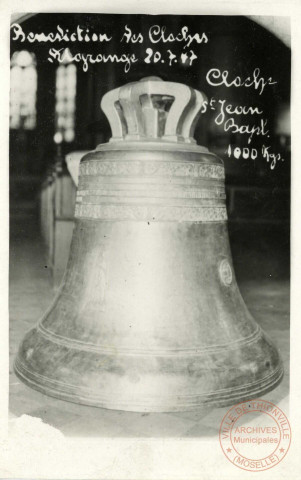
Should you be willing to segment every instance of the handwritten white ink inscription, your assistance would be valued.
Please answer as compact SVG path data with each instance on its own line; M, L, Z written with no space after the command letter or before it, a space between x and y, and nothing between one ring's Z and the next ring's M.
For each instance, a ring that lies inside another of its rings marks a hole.
M148 34L148 38L151 43L157 43L162 42L163 44L167 43L180 42L184 42L184 48L188 48L194 41L198 44L208 42L208 37L204 31L201 35L198 33L193 34L189 33L189 27L186 26L182 27L181 31L175 34L167 31L167 26L154 25L150 27ZM143 43L144 37L140 31L138 34L132 32L131 28L125 25L125 32L121 38L121 42L125 41L127 43Z
M122 64L127 74L134 63L141 61L147 64L152 64L165 63L170 67L179 63L186 66L190 66L199 58L191 47L208 43L209 39L205 32L199 33L190 31L188 26L184 26L177 32L168 31L167 27L163 25L152 25L146 34L139 32L135 32L126 24L119 41L125 44L133 44L147 42L156 46L157 51L150 47L146 47L144 57L140 58L140 52L134 53L132 49L128 52L117 53L113 51L108 52L104 51L95 53L71 52L69 48L73 48L77 44L99 43L105 45L112 41L114 34L102 32L95 32L88 28L83 28L79 25L72 31L57 24L56 31L45 33L24 32L21 25L15 23L10 26L13 33L12 40L17 41L22 43L26 41L32 43L36 42L41 43L67 43L68 45L61 48L51 48L48 53L49 55L47 59L50 63L59 62L57 63L70 62L81 63L83 71L87 72L90 65L97 63L107 63ZM173 44L178 45L183 48L182 52L176 54L168 47Z
M254 88L255 90L259 90L259 95L262 94L266 86L278 83L270 77L266 79L262 76L260 76L260 69L258 68L254 69L252 75L244 79L239 76L234 77L232 81L229 73L226 69L222 73L218 68L214 68L209 70L207 74L206 79L209 84L213 86L219 86L223 85L227 87L237 87Z
M13 41L20 42L55 44L48 51L47 61L51 63L59 63L72 62L80 64L83 71L87 72L90 65L111 63L122 67L125 73L129 72L132 67L142 62L155 68L163 64L171 68L177 65L194 66L199 61L198 54L201 48L206 48L209 38L206 32L192 31L190 27L184 26L175 31L164 25L154 24L142 32L126 24L118 39L125 49L118 53L112 49L108 49L117 32L110 32L107 25L101 25L97 31L85 26L78 25L72 29L62 27L58 24L53 32L25 32L20 24L14 22L11 26ZM270 134L267 115L256 103L256 95L263 96L277 81L270 76L264 76L258 68L254 68L252 72L245 76L234 74L228 70L214 67L210 69L202 80L200 90L202 90L204 81L218 92L224 92L228 89L248 89L254 93L254 103L248 106L243 104L234 104L223 98L217 98L217 94L202 104L202 114L213 110L215 124L230 134L240 134L246 141L246 146L228 145L226 153L229 157L255 160L260 155L270 166L273 171L278 162L284 161L281 155L273 152L269 142ZM74 50L84 44L94 44L93 53L86 53ZM134 51L134 44L146 44L145 49ZM262 139L261 147L251 145L255 138ZM102 51L97 51L94 45L99 45Z
M249 106L243 105L233 105L225 99L218 99L214 97L205 102L202 107L202 114L210 110L218 112L214 119L215 124L222 127L225 132L242 135L246 137L248 146L241 147L229 145L226 152L229 157L248 159L254 160L260 156L270 165L270 169L273 170L278 162L284 160L279 153L272 153L271 146L264 144L259 149L251 146L254 136L266 138L265 143L270 136L268 125L268 120L264 115L264 111L256 105ZM206 79L208 84L215 87L238 88L246 88L253 89L255 94L262 95L268 87L278 83L271 77L265 78L261 73L259 68L255 68L251 74L245 78L238 76L234 76L227 70L222 71L217 68L212 68L207 72ZM250 117L255 118L251 125L248 121Z

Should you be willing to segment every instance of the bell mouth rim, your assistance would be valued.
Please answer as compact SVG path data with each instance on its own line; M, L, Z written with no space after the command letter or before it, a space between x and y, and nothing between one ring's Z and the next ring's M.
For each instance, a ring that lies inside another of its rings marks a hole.
M29 387L43 394L73 403L92 407L135 412L140 412L159 413L191 411L206 407L210 407L219 408L231 406L243 402L258 398L276 388L282 380L284 375L284 369L281 359L275 371L266 377L260 378L255 382L240 386L227 388L222 391L211 392L189 395L173 395L158 397L142 397L126 401L116 402L112 401L112 397L101 395L97 392L93 393L90 389L86 392L82 389L54 380L28 370L22 362L17 357L14 366L15 375Z

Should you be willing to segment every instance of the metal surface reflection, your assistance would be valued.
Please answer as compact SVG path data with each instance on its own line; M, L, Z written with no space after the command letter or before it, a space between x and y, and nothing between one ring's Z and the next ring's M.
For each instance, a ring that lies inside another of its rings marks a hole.
M114 409L138 411L173 411L190 410L205 404L223 406L259 396L275 387L283 376L282 363L276 349L248 312L236 284L228 239L224 183L224 168L221 160L203 147L198 146L193 138L194 126L206 96L186 86L150 77L114 90L103 96L102 107L109 120L113 135L109 143L98 146L96 150L84 156L81 162L75 214L76 220L68 265L61 288L54 302L37 326L28 333L21 344L15 364L16 373L26 384L44 393L74 402Z

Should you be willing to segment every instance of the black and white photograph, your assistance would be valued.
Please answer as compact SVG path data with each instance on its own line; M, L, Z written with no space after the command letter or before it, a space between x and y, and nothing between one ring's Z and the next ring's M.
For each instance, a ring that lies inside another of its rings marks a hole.
M170 5L170 14L112 11L76 11L65 10L12 13L9 20L9 238L9 364L8 429L13 435L37 429L31 440L39 457L39 434L45 446L47 434L55 441L155 441L181 440L208 443L208 470L192 475L181 471L182 478L216 479L218 461L221 478L245 478L252 472L265 472L268 478L283 478L284 472L296 479L290 453L294 440L290 385L291 189L291 16L266 15L220 14L177 14ZM180 478L141 469L139 476L130 476L130 467L119 466L119 478ZM23 478L63 478L51 467L48 472L35 468ZM89 478L116 478L96 470L85 471ZM81 460L76 453L73 467Z

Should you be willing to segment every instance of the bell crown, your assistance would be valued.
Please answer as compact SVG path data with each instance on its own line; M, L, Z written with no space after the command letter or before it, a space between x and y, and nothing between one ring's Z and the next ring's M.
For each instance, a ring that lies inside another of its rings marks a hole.
M101 107L108 119L113 134L109 142L124 141L158 141L197 144L193 137L196 124L200 114L202 105L207 99L203 93L183 84L172 82L167 82L158 77L146 77L139 81L130 83L110 91L102 97Z

